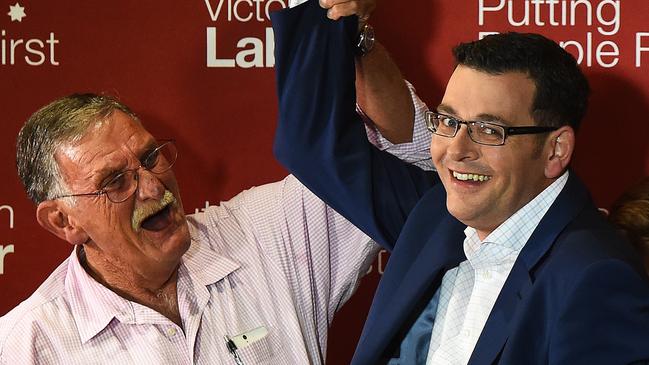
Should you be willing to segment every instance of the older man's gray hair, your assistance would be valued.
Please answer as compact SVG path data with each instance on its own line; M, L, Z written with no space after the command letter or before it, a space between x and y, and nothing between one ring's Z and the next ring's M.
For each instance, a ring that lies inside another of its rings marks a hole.
M69 96L56 100L40 109L31 116L19 132L17 139L17 165L18 173L29 197L37 204L68 193L67 186L61 176L55 154L61 146L78 142L86 133L90 127L105 120L109 117L114 110L120 110L138 121L134 113L125 105L113 97L93 94L74 94Z

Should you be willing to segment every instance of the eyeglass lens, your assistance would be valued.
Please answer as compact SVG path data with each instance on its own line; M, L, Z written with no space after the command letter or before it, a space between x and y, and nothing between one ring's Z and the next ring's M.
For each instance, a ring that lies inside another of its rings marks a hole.
M483 122L464 122L448 116L432 114L429 118L433 128L432 131L437 134L447 137L455 137L462 123L467 125L470 138L475 142L490 145L500 145L504 143L505 131L503 127L494 124Z
M116 175L105 184L102 189L106 194L109 200L118 203L126 200L136 192L138 185L138 169L131 169L120 172ZM160 174L169 170L175 164L177 157L177 150L173 141L167 141L149 153L141 162L141 166L153 173Z

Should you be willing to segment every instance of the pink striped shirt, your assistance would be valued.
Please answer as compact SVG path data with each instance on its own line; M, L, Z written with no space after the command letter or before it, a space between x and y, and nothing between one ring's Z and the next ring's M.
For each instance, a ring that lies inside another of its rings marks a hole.
M234 336L262 326L269 330L266 337L237 352L244 364L319 364L324 362L327 329L337 308L349 298L377 249L375 244L309 192L290 175L285 180L245 191L230 201L188 218L192 239L191 248L183 257L178 276L178 302L184 330L154 310L123 298L92 279L82 268L75 252L59 266L33 295L0 321L1 363L9 365L29 363L44 364L91 364L95 363L150 364L237 364L225 344L224 336Z

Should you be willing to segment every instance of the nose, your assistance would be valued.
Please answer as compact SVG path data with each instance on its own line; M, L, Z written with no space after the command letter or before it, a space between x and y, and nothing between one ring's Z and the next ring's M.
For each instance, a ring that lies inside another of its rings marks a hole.
M138 180L138 188L136 193L139 200L145 200L149 199L160 200L164 195L166 189L164 185L161 181L156 175L149 171L143 168L139 168L137 172Z
M471 140L467 125L461 125L455 137L451 138L448 138L448 145L446 150L446 154L451 160L458 161L469 161L477 159L479 155L478 149L479 145Z

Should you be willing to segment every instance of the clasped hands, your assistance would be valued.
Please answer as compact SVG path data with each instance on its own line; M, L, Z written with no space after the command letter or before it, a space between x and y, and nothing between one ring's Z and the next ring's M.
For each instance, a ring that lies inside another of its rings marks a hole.
M328 10L327 13L327 17L333 20L337 20L341 17L353 15L357 15L359 19L359 27L365 24L369 18L371 13L376 7L376 0L319 0L320 6Z

